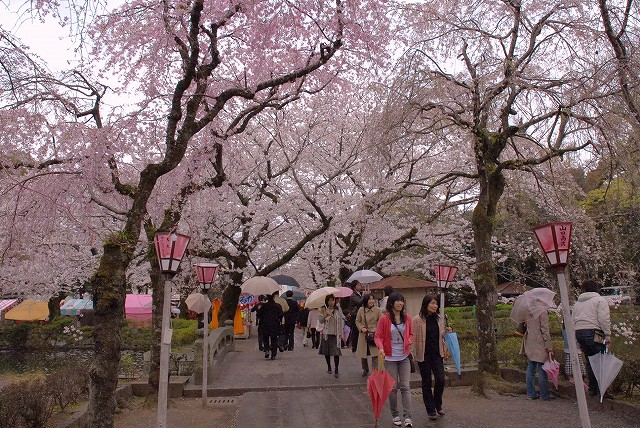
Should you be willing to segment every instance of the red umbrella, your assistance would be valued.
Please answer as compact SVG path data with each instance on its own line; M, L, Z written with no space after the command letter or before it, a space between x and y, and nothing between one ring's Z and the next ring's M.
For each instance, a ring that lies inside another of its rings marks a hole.
M368 389L374 413L375 423L377 428L377 423L384 404L388 397L395 383L395 379L387 372L383 370L374 370L368 379Z

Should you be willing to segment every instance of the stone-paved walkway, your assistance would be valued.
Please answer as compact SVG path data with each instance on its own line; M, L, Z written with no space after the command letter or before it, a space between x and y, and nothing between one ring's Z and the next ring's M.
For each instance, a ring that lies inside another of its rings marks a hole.
M360 361L348 350L343 350L340 366L340 379L327 374L324 358L315 349L305 348L298 342L294 351L278 354L276 360L265 360L263 354L258 351L256 339L236 340L236 351L228 354L216 374L216 379L210 387L208 404L204 409L199 398L172 400L168 411L169 427L271 428L295 428L306 427L339 428L374 427L374 422L365 379L361 377ZM444 409L447 414L436 421L428 420L418 387L412 389L413 427L497 427L538 428L547 426L560 428L581 426L576 401L571 398L558 398L552 401L528 400L524 394L508 396L490 393L488 398L475 397L468 387L446 388L444 396ZM637 411L629 412L610 402L603 405L590 399L590 415L593 428L628 428L640 426ZM118 415L116 427L155 427L155 409L137 409ZM379 427L392 427L388 401L378 422ZM414 374L412 380L414 386L419 385L419 374ZM191 394L199 396L200 387L195 386Z

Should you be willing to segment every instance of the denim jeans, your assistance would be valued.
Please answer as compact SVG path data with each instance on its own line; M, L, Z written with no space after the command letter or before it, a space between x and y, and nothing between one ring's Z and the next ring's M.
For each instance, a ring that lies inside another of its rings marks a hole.
M410 385L411 365L408 357L400 361L384 361L385 368L396 381L389 397L390 408L393 417L399 416L397 393L398 389L400 390L403 408L403 418L411 418L411 400Z
M529 360L527 370L526 376L527 396L534 399L537 395L535 388L535 375L537 370L540 394L540 398L547 401L550 397L548 386L548 376L542 367L543 363L533 361Z
M576 338L584 355L586 355L586 364L589 383L589 393L596 396L599 392L596 378L589 361L589 357L598 353L604 353L607 347L603 344L594 342L595 329L581 329L575 331Z
M422 380L421 384L422 388L423 399L428 415L432 416L436 415L436 411L442 409L442 399L445 386L445 376L443 359L438 355L432 356L426 354L424 362L417 362ZM435 382L432 382L432 372L434 379ZM432 391L432 383L434 384Z

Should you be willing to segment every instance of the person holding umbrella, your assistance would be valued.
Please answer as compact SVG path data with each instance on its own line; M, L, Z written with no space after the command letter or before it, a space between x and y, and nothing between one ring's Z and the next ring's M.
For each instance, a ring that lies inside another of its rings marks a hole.
M404 295L394 291L387 300L387 313L379 318L375 334L375 342L384 361L385 368L396 381L389 397L390 407L394 426L402 426L402 420L398 409L397 396L397 390L400 389L403 407L404 427L412 427L411 410L410 378L411 372L410 349L413 338L412 319L404 310L405 304Z
M357 341L357 345L356 356L361 358L363 372L361 376L365 377L369 375L368 356L371 356L372 368L375 369L378 365L378 358L379 352L377 347L369 341L369 337L373 337L379 320L382 314L380 308L376 306L376 301L372 294L365 294L362 300L362 304L356 315L355 322L357 330L361 333Z
M268 352L268 348L265 348L264 343L265 343L263 326L261 320L262 316L263 308L266 298L264 295L258 295L258 303L252 307L250 311L256 313L255 317L256 321L258 339L259 351Z
M319 309L320 314L319 318L319 322L324 325L321 335L321 339L319 349L319 354L325 356L329 374L334 373L335 378L339 378L339 366L340 356L342 355L338 337L341 336L344 325L344 317L340 306L336 304L336 297L328 294L325 298L325 305ZM332 371L330 356L333 356L335 369L335 372Z
M598 293L599 289L599 285L593 280L585 280L581 285L582 292L575 303L572 315L575 327L575 336L583 353L588 357L605 352L607 347L610 346L611 332L610 310L607 300ZM587 357L587 372L589 380L589 395L596 397L599 393L598 383L589 359Z
M283 315L282 306L275 301L273 294L266 294L266 301L261 309L260 322L263 330L263 348L265 352L265 359L271 358L273 361L277 355L278 345L277 341L280 330L281 319Z
M418 365L422 381L422 388L423 400L430 420L436 420L440 416L446 415L442 408L442 400L445 384L444 358L449 358L449 352L444 341L445 329L444 320L440 318L438 311L438 301L434 295L428 294L423 298L419 315L413 317L414 339L412 346L412 352ZM432 373L434 380L434 385L432 390Z
M520 354L526 356L528 360L528 366L526 376L527 396L530 400L539 398L546 401L554 398L550 393L548 387L548 376L543 367L544 362L553 355L553 347L549 330L549 320L548 313L545 309L537 316L530 312L526 313L524 319L527 329L523 337ZM539 396L536 392L535 387L535 376L536 370L538 372Z
M346 313L347 324L350 329L350 335L349 339L352 348L352 352L356 352L358 344L359 330L356 325L356 320L357 313L362 306L363 298L362 283L355 281L352 287L353 292L350 297L347 306L347 315Z

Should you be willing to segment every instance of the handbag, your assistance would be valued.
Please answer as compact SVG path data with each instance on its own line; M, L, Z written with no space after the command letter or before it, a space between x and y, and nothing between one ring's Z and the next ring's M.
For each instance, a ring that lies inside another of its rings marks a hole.
M415 373L416 371L416 366L415 361L412 354L410 352L408 356L408 357L410 365L410 371L411 373ZM404 339L403 335L395 323L392 324L395 326L403 341L404 343Z
M365 326L367 329L367 331L365 339L367 345L372 346L376 346L375 341L375 333L373 332L369 332L368 329L368 325L366 321L366 314L363 313L364 316Z
M320 320L318 320L315 327L316 331L320 333L324 331L325 324L320 322Z
M367 332L366 335L366 343L371 346L376 346L375 341L375 333L371 332Z

